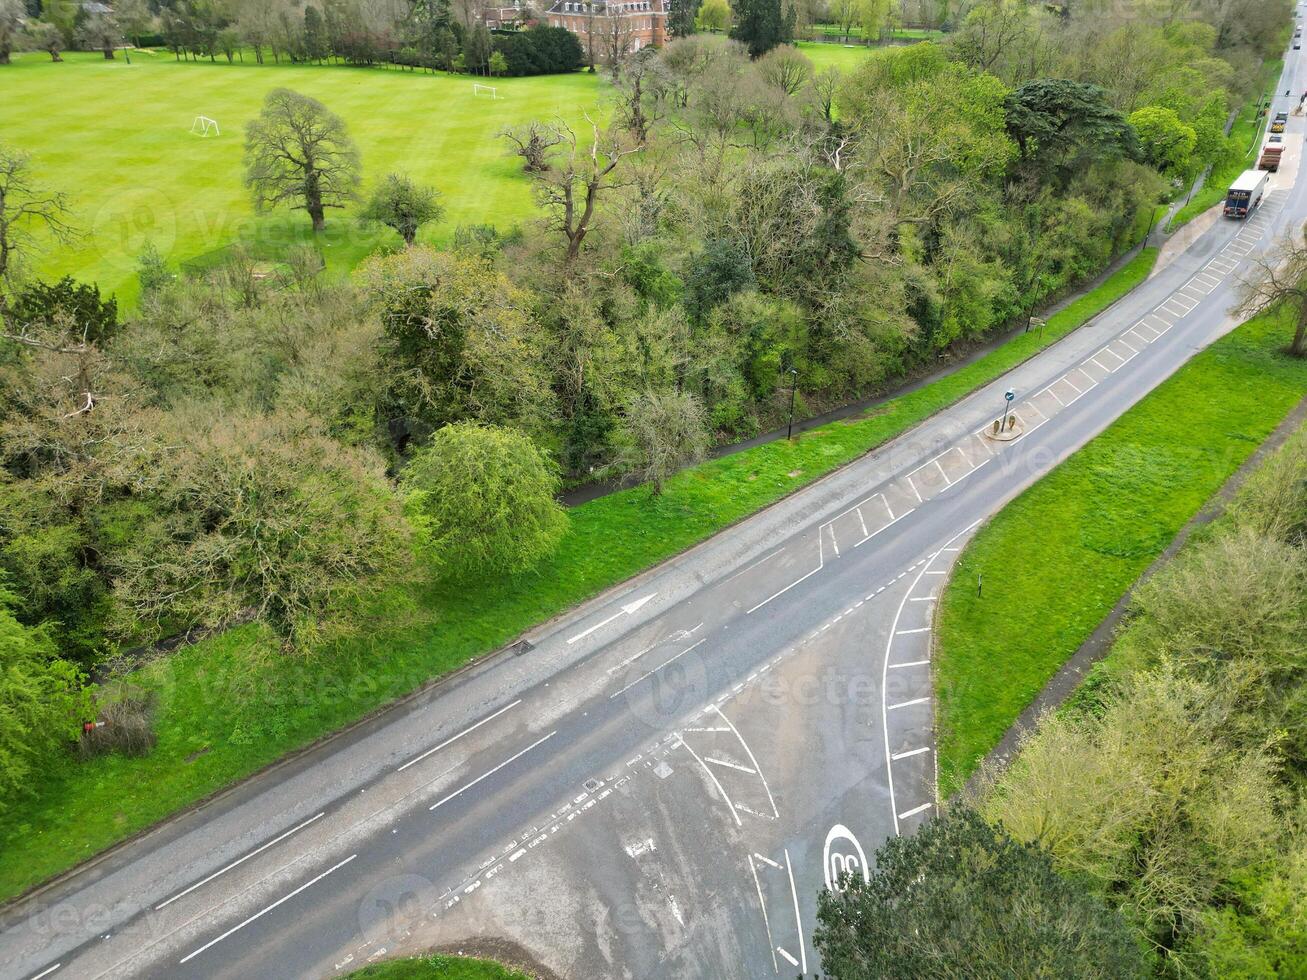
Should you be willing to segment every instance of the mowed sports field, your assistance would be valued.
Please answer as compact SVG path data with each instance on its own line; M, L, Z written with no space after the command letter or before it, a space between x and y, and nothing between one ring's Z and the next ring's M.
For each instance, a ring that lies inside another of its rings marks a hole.
M48 248L34 269L46 278L67 274L96 283L128 304L134 300L136 258L148 240L173 264L200 259L243 239L275 254L289 244L314 238L303 212L255 213L242 182L243 129L271 88L288 87L317 99L344 119L363 157L363 193L388 172L402 171L442 192L445 220L423 229L422 240L443 242L459 224L490 224L505 230L535 215L530 184L497 132L506 126L561 117L574 126L586 126L586 114L604 126L610 116L611 88L602 73L480 80L497 86L499 99L473 95L474 77L373 68L273 64L188 62L178 63L168 51L138 51L109 63L96 53L68 53L60 65L37 53L20 54L0 72L0 140L32 154L37 181L67 194L80 238L71 245ZM316 241L332 271L345 272L377 247L399 241L389 230L359 224L348 209L328 212L328 231ZM853 68L870 49L803 44L817 67ZM189 132L197 114L216 119L222 135L203 138Z

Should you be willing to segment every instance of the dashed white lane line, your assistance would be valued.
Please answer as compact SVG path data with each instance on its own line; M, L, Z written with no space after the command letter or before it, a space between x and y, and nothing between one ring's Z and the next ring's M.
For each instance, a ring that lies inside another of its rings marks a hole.
M911 757L930 752L929 746L901 752L891 755L891 759L895 761Z
M913 816L926 810L932 807L933 803L928 802L898 815L900 820Z
M556 734L556 730L549 733L493 768L432 805L428 810L433 811L447 802L455 798L527 753L545 742Z
M923 697L887 706L889 710L894 710L929 702L930 698L928 697Z
M312 879L222 934L184 957L179 961L179 965L187 962L279 906L307 889L340 868L345 866L356 858L358 854L353 854Z
M777 946L775 951L777 952L794 967L800 966L799 960L795 959L788 951L781 947Z
M520 699L505 706L497 711L409 761L398 767L396 771L402 771L461 738L520 704Z
M28 979L31 980L41 980L41 978L45 977L57 970L61 967L62 963L57 963L52 966Z
M729 582L738 577L743 575L769 561L784 551L786 547L782 546L771 553L764 557L754 562L745 568L726 579L725 582Z
M244 862L295 833L301 829L313 823L324 815L325 810L285 832L205 878L159 904L154 907L154 911L158 911Z
M657 667L651 669L632 681L610 696L609 700L616 698L644 680L651 676L681 657L695 649L707 641L706 636L695 643L671 657Z

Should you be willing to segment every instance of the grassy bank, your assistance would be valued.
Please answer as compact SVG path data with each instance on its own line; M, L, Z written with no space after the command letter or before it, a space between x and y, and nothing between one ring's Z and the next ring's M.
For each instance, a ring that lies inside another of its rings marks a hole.
M659 499L640 487L577 506L559 552L533 575L461 589L434 589L416 596L395 595L394 621L412 611L410 625L361 637L349 646L307 659L280 656L255 626L240 627L192 646L135 673L130 680L159 694L156 749L146 758L106 757L83 763L63 757L43 772L40 797L16 802L0 835L0 897L10 897L286 754L500 645L535 625L689 547L896 436L997 377L1084 322L1146 278L1157 254L1148 249L1098 287L1050 318L1043 330L1020 335L972 364L854 418L814 430L795 443L775 442L701 465L672 479Z
M1255 166L1262 141L1260 137L1266 117L1257 117L1257 106L1267 102L1274 94L1283 66L1281 58L1264 63L1262 70L1262 83L1258 98L1251 100L1241 108L1231 128L1230 136L1242 152L1210 173L1203 186L1176 214L1166 228L1172 232L1223 199L1231 183L1245 170Z
M946 795L956 790L1027 705L1186 522L1257 447L1307 391L1307 363L1281 354L1291 328L1279 317L1261 317L1246 324L1199 355L1076 454L1012 502L977 534L960 558L940 608L936 656L940 790ZM978 572L990 583L981 598L975 594Z
M423 957L401 959L377 963L347 975L352 980L528 980L527 975L490 961L465 957L434 955Z

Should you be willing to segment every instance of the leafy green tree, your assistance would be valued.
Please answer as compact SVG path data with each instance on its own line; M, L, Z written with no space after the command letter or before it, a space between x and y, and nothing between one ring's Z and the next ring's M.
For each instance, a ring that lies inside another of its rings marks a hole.
M1129 123L1137 134L1144 160L1163 173L1179 176L1191 170L1191 159L1197 144L1197 135L1193 127L1183 122L1173 109L1157 106L1146 106L1132 113L1129 118Z
M1028 82L1013 91L1006 100L1007 129L1018 146L1022 159L1046 170L1054 170L1065 176L1077 165L1104 158L1121 157L1136 158L1138 151L1135 135L1124 115L1110 104L1104 89L1094 84L1064 79L1045 78Z
M325 228L325 209L342 208L354 198L359 179L360 160L357 148L348 135L344 121L315 99L284 88L270 90L259 116L247 123L245 146L245 185L250 189L256 208L265 209L285 204L307 211L315 233Z
M795 16L793 9L785 10L782 0L737 0L734 7L735 21L729 37L744 43L751 58L757 58L781 44L790 43L793 39Z
M691 257L684 275L686 312L694 319L698 319L739 291L752 288L756 283L751 261L739 239L709 239L699 253Z
M702 30L717 33L725 30L730 26L732 18L732 9L727 0L704 0L699 7L696 19L697 26Z
M611 468L614 472L631 473L650 485L654 496L660 496L667 480L681 469L704 458L710 445L707 422L701 402L693 394L671 390L652 390L636 395L627 406L625 416L615 437L619 453Z
M503 52L496 50L490 54L488 62L488 70L490 75L497 77L507 74L509 67L508 61Z
M69 275L52 284L37 280L26 284L14 298L11 309L13 319L22 326L41 324L51 327L62 324L71 335L92 343L100 344L112 337L118 330L117 301L112 297L102 299L98 285L76 282Z
M869 883L859 875L845 876L838 891L823 891L818 900L818 924L813 941L832 980L906 980L931 976L970 977L1123 978L1144 976L1141 954L1121 918L1095 898L1055 872L1046 851L1016 841L968 808L954 808L909 836L893 837L877 852Z
M667 18L667 30L670 37L675 38L685 37L697 32L696 21L700 5L699 0L670 0Z
M18 42L27 13L22 0L0 0L0 65L6 65L10 63L10 56L13 49Z
M374 191L367 204L360 214L363 219L379 222L395 230L403 239L406 245L412 245L421 225L440 220L444 213L439 193L432 188L417 184L405 175L393 173L386 176Z
M98 48L102 53L105 60L115 59L115 46L123 36L113 12L96 12L88 15L77 30L77 38L82 46L89 49Z
M514 430L467 422L444 426L436 432L429 443L417 452L404 470L403 479L409 494L407 510L435 564L453 577L513 574L527 570L555 552L568 526L567 515L556 499L560 480L554 467L526 436Z
M87 719L91 710L89 696L82 688L83 677L72 664L58 658L54 645L43 630L22 626L10 611L16 597L0 590L0 815L20 796L31 792L34 771L40 768L46 756L77 737L81 722Z

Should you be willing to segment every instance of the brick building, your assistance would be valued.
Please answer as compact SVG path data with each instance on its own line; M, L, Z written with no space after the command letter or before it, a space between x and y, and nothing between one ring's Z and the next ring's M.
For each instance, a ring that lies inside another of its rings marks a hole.
M550 26L567 28L578 36L589 60L601 63L611 63L614 59L652 45L661 46L666 42L666 0L555 0L544 16L544 22Z

